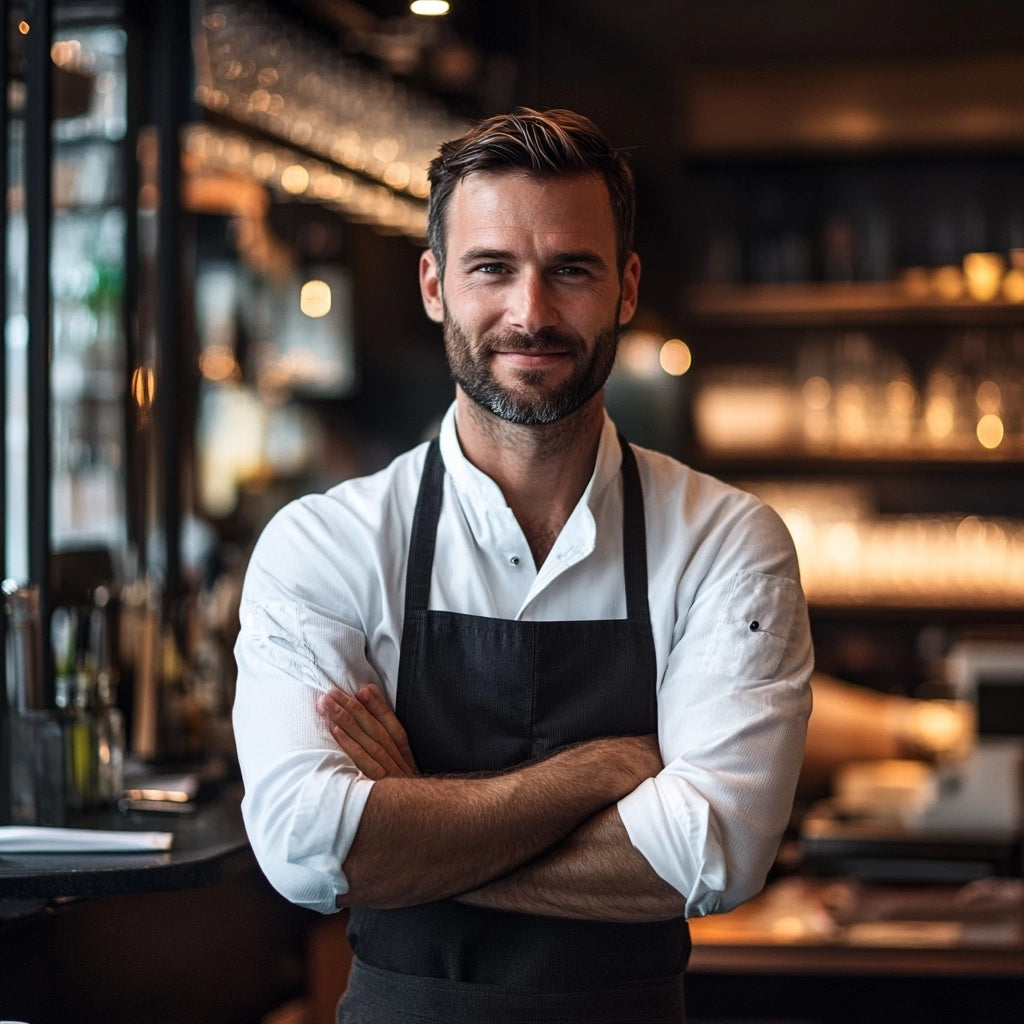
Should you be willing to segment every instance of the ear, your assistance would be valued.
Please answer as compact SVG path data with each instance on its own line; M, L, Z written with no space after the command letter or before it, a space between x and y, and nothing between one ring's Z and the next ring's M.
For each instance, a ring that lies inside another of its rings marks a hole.
M641 271L640 259L637 253L631 252L627 258L622 277L620 310L619 315L619 325L623 326L633 317L638 301L638 289Z
M419 268L419 276L421 295L422 300L427 316L432 320L439 323L443 322L444 313L443 290L434 253L428 249L421 254Z

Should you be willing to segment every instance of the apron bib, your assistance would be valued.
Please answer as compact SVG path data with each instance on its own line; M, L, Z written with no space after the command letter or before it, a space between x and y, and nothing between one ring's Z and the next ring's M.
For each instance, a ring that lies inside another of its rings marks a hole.
M619 620L525 622L427 610L445 469L436 439L429 447L411 534L396 709L421 772L461 773L502 771L570 744L601 736L651 733L657 730L656 660L649 616L643 499L634 454L621 437L624 504L623 541L627 618ZM348 937L355 957L349 989L339 1008L339 1021L348 1024L562 1022L628 1022L679 1024L683 1018L681 976L691 949L685 920L636 924L577 921L488 910L444 901L395 910L352 909Z

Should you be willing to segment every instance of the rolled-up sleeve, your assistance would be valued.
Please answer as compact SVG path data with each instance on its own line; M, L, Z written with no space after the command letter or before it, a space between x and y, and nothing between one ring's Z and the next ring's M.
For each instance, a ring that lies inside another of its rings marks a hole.
M790 537L774 513L762 507L731 532L688 608L659 687L659 737L665 769L621 801L617 807L633 845L643 854L657 874L685 896L688 917L727 911L761 891L789 819L801 762L811 701L809 683L814 660L806 608Z
M361 775L338 747L317 710L317 697L335 684L351 690L378 678L366 658L364 633L309 601L296 599L281 576L281 561L288 562L288 548L270 553L271 544L280 531L271 531L262 550L258 546L247 574L240 612L240 630L235 648L238 676L232 722L244 787L242 810L249 840L263 872L274 887L291 902L325 913L336 911L336 897L349 889L342 869L373 783Z

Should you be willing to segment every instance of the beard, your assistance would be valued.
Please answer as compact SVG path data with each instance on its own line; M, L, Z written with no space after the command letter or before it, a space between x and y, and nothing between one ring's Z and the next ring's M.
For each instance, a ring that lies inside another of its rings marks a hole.
M473 401L503 420L520 425L535 426L555 423L579 409L603 387L614 365L619 334L617 310L612 324L595 335L590 353L582 338L546 328L533 335L513 331L483 334L475 347L461 325L445 309L443 326L447 356L452 377ZM489 364L489 356L496 351L557 352L568 354L574 365L569 377L556 386L546 385L547 370L520 370L512 384L504 385L496 381Z

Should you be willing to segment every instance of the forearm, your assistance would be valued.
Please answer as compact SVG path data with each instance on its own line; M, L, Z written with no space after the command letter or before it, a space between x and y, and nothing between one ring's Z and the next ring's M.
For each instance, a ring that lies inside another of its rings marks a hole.
M650 737L600 739L577 746L515 771L490 777L387 777L375 783L343 869L350 885L344 905L386 907L405 906L458 895L501 877L537 857L599 811L612 804L653 773L660 765Z
M552 850L502 878L463 895L460 900L474 906L557 917L623 922L653 921L683 916L685 898L655 874L646 860L632 845L615 807L609 807L582 824Z

